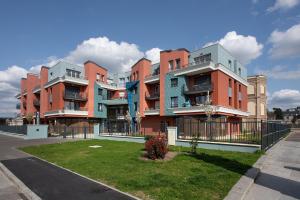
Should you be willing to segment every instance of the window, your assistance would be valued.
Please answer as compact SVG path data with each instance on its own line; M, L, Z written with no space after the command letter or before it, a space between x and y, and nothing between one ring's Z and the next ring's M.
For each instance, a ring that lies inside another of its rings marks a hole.
M132 92L133 94L137 94L137 88L134 88Z
M241 85L239 83L239 92L241 92Z
M104 82L104 75L101 75L101 81Z
M200 96L196 96L195 98L195 101L196 105L204 104L206 100L206 96L204 95Z
M201 55L198 57L196 57L194 58L195 64L199 64L211 61L211 54L209 53L210 54Z
M102 95L103 93L103 89L102 88L98 88L98 95Z
M180 59L176 59L176 69L180 69L181 63Z
M238 73L241 77L241 68L238 69Z
M242 105L240 100L239 103L239 109L241 109Z
M137 102L134 102L134 111L137 111Z
M140 73L136 72L136 80L140 79L139 78L139 74Z
M177 108L178 106L178 97L171 97L171 108Z
M232 66L232 61L230 60L228 60L228 65L230 69Z
M103 110L103 104L102 103L98 103L98 111L102 112Z
M169 63L169 65L168 68L170 72L173 68L173 60L170 60Z
M232 81L233 80L229 79L229 88L233 87L232 86Z
M232 106L232 99L233 98L229 97L229 105Z
M50 76L54 75L53 74L53 72L50 72Z
M171 87L177 87L178 85L178 79L176 78L172 78L171 81Z
M66 75L69 76L76 78L79 78L80 76L80 72L78 71L67 69L66 70Z
M100 74L98 72L96 75L96 81L100 81Z

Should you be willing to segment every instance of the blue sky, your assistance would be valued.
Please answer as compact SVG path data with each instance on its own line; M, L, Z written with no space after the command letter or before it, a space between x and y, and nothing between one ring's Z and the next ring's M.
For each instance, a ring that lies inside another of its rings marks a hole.
M268 82L269 106L292 107L300 104L300 12L300 0L273 0L267 1L259 0L239 1L241 0L207 1L188 0L184 1L169 0L165 1L128 1L115 0L105 1L54 1L29 0L25 1L1 0L0 5L0 97L0 104L12 104L8 107L0 106L0 115L4 116L15 111L14 106L16 101L13 97L19 83L18 79L29 71L36 71L41 64L53 64L57 59L66 58L77 63L89 58L112 66L112 71L119 71L119 66L123 70L141 56L155 58L160 49L167 49L184 47L190 50L199 48L208 43L218 41L239 57L245 58L249 75L263 73L269 76ZM121 54L119 61L109 60ZM109 54L109 48L114 48L113 53Z

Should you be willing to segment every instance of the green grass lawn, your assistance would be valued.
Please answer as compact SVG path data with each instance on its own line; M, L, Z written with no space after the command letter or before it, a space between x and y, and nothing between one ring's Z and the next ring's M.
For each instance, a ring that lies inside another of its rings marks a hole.
M22 150L46 160L91 178L105 183L126 192L130 193L143 199L209 199L223 199L231 188L255 161L259 158L260 154L255 152L255 154L198 149L198 156L193 156L186 154L179 154L173 160L164 162L158 161L146 161L139 159L144 144L103 140L89 140L29 147L22 148ZM190 148L177 148L171 149L175 151L188 151ZM88 147L91 145L100 145L104 147L95 149Z

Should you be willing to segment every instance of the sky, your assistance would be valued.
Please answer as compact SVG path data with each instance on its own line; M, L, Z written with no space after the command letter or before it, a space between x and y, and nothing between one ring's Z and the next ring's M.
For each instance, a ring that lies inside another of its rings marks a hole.
M248 75L262 74L267 75L268 108L278 107L285 108L300 106L300 0L212 0L208 1L188 0L183 1L175 0L112 0L106 1L94 0L53 0L49 1L41 0L0 0L0 116L14 116L17 112L15 106L18 101L14 96L19 90L20 78L25 77L28 72L38 73L41 65L51 66L61 59L81 65L85 60L92 60L106 67L112 72L127 71L133 63L142 57L148 58L154 63L159 60L159 51L167 49L186 48L192 51L209 44L218 42L231 52L235 57L247 67Z

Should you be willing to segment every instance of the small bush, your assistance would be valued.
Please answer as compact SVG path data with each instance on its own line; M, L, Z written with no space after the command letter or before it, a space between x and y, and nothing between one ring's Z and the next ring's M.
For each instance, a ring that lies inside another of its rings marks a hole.
M160 159L164 159L165 156L168 151L167 141L165 137L163 136L157 136L151 138L145 142L145 147L147 154L148 158L153 159L151 160Z
M150 135L146 135L144 138L145 141L147 141L155 137L156 136Z
M198 145L198 137L193 137L191 141L190 140L191 152L192 154L196 154L196 150Z

